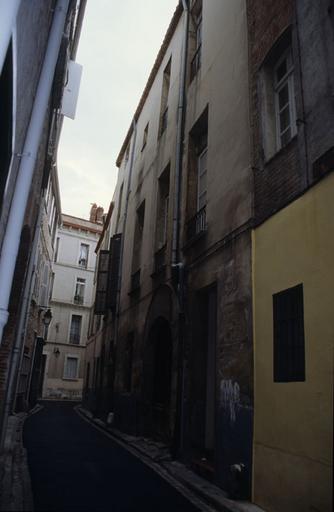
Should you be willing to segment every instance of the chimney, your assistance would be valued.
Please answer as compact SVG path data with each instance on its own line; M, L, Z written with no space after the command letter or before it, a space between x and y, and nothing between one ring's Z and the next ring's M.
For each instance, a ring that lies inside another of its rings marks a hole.
M91 207L90 214L90 222L96 222L97 210L97 204L95 203L93 203Z
M99 223L103 223L103 215L104 211L103 207L97 207L96 214L96 220L95 222Z

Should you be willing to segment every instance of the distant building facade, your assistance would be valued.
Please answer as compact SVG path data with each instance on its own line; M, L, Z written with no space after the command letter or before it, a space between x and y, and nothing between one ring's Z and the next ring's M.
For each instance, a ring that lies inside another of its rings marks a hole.
M43 398L80 399L82 394L86 342L88 329L89 315L93 300L93 285L96 259L95 248L102 229L103 209L100 207L96 216L96 205L92 205L90 221L63 214L61 224L56 233L53 269L53 283L50 306L52 311L52 319L43 353L44 380L42 394Z
M51 171L48 184L42 202L40 214L40 229L35 232L38 237L35 260L27 294L25 298L27 311L22 328L22 335L24 339L22 348L20 369L16 396L15 411L21 411L34 406L41 395L43 370L43 362L42 353L48 327L45 323L45 315L50 315L50 301L54 279L53 264L56 245L56 234L61 218L61 209L57 169L54 165Z

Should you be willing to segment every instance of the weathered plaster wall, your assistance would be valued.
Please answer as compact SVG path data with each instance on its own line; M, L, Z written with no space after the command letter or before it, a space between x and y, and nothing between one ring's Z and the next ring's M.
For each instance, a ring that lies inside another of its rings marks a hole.
M254 446L254 501L269 511L304 512L314 510L327 512L331 510L333 451L333 339L334 277L332 261L334 252L333 229L334 210L333 204L334 177L332 173L302 197L271 218L254 232L254 317L255 349L255 423ZM304 292L304 316L306 363L306 381L293 383L273 383L273 325L272 294L303 282Z

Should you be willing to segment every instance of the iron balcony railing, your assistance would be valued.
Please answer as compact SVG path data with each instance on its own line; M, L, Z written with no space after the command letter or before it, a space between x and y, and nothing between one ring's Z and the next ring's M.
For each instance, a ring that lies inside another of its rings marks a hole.
M75 295L74 298L74 303L80 305L82 305L84 301L84 300L83 296L77 295Z
M186 235L187 243L191 242L195 238L199 235L207 230L206 213L206 206L205 206L199 210L194 217L189 220L186 227Z

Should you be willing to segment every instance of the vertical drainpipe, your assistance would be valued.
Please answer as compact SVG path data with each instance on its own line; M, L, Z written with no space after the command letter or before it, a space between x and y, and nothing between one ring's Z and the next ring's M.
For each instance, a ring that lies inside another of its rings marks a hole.
M17 14L20 6L21 0L0 0L0 76L5 61L7 52L14 27L15 27Z
M58 0L55 11L43 65L33 107L32 113L21 158L21 162L3 242L0 260L0 346L3 338L3 330L8 320L8 307L16 261L19 247L21 233L32 180L36 163L38 151L53 80L68 9L69 0Z
M132 127L133 139L130 159L128 180L126 192L126 196L124 216L122 231L121 245L120 254L120 262L118 276L117 294L116 301L115 323L115 327L114 334L115 332L114 343L115 348L114 355L114 380L115 382L116 368L117 348L119 333L119 323L120 307L121 289L122 283L123 261L124 250L125 240L125 234L127 221L128 211L129 198L131 190L131 185L134 162L135 149L136 145L137 131L137 123L135 117L132 123Z
M188 0L182 0L182 3L185 16L184 21L184 31L182 45L181 65L177 121L177 129L174 188L175 192L174 200L173 217L172 252L172 273L177 275L177 291L179 308L178 329L178 360L176 420L174 439L174 451L180 453L183 451L184 435L184 359L184 336L183 332L184 326L184 265L181 258L180 247L181 197L183 155L183 144L185 125L186 91L187 62L188 46L189 16Z

